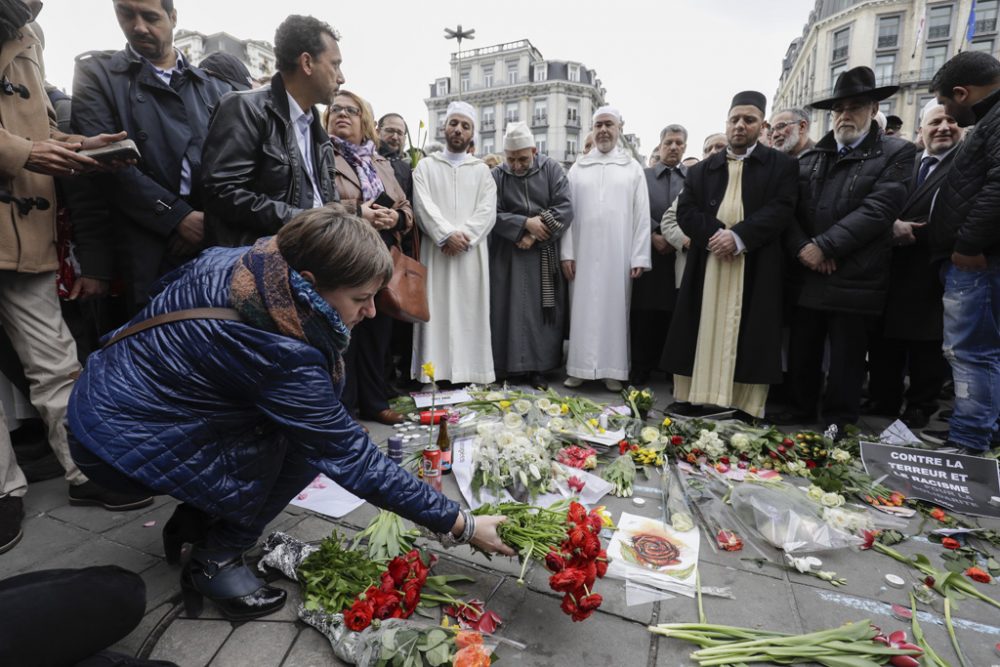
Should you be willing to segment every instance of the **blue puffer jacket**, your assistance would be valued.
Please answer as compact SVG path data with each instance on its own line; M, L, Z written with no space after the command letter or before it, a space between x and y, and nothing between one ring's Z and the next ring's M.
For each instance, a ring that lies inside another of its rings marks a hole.
M69 426L80 443L116 469L154 490L192 504L216 516L247 525L255 517L273 479L286 459L306 462L366 500L440 533L451 529L458 515L458 505L397 466L381 453L343 407L324 358L316 348L295 339L259 330L241 322L218 320L189 320L162 325L131 336L91 356L73 392L68 411ZM160 292L133 323L166 312L203 307L228 307L232 269L244 249L211 249L163 279Z

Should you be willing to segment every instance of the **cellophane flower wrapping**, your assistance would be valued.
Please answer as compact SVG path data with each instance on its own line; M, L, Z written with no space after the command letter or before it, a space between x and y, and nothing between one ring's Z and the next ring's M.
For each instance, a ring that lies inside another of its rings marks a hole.
M786 484L762 484L745 483L734 487L731 496L732 507L746 524L755 528L767 542L788 553L808 553L840 549L862 544L864 540L846 531L833 526L824 519L823 508L812 501L796 488Z
M386 635L390 633L397 635L402 631L440 632L446 635L449 644L453 650L462 648L462 642L455 643L457 635L454 630L441 627L427 621L412 619L393 619L377 621L360 633L349 633L355 635L353 646L354 655L344 660L360 667L373 667L378 664L384 650L390 643L398 650L403 650L406 655L406 647L399 647L399 641L386 641ZM468 635L478 635L482 639L476 639L476 645L486 656L491 656L496 649L496 643L487 636L474 632L464 631ZM416 664L428 664L419 659ZM449 660L448 665L454 664Z

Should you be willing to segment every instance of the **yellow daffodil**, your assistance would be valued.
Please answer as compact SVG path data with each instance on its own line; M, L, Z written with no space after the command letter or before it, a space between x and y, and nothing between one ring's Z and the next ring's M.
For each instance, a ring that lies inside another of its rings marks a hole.
M593 427L598 427L599 423L597 419L595 418L591 418L588 420L588 424Z
M429 378L432 383L435 379L435 367L433 363L429 361L422 364L421 369L423 374Z
M672 424L672 420L668 417L667 417L663 420L662 425L664 427L668 427Z
M569 405L565 403L561 404L561 410L562 414L567 414L569 411Z
M613 527L614 525L611 514L606 508L606 506L602 505L595 508L596 513L601 517L602 523L605 527Z
M511 405L511 401L507 400L501 400L499 404L501 408L501 409L505 410L509 408Z

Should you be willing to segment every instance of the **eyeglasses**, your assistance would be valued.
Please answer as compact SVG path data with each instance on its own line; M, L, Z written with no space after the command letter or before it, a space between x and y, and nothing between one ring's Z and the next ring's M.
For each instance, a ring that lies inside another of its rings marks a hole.
M852 114L868 107L868 104L854 103L855 104L843 105L836 105L832 107L832 113L839 115L847 113Z
M343 114L351 116L358 117L361 115L361 109L357 107L334 105L329 109L333 115L339 115Z
M384 127L379 130L385 134L392 135L402 137L405 135L405 131L400 129Z
M797 125L802 121L790 121L788 122L781 122L777 123L771 127L771 132L780 132L791 126Z

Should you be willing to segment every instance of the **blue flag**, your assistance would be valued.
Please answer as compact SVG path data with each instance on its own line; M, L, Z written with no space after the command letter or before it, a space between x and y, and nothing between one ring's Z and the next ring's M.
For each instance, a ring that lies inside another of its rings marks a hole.
M971 41L975 34L976 30L975 21L976 21L975 16L976 0L973 0L968 19L967 27L966 40Z

